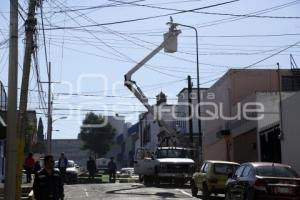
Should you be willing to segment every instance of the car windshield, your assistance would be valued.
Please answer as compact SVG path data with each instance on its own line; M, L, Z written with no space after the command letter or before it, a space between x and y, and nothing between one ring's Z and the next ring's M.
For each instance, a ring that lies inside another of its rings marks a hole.
M234 173L239 166L240 165L232 164L220 163L216 163L214 166L214 172L217 174L228 175Z
M260 176L277 177L294 177L299 178L299 176L295 171L288 167L280 166L259 166L261 167L257 167L255 171L256 173L256 175Z
M161 149L157 151L157 158L187 158L188 156L188 151L183 149Z
M71 168L75 166L75 165L74 161L68 161L68 163L67 168ZM58 168L58 161L55 161L55 166L53 167Z
M67 167L70 168L75 166L74 162L72 161L68 161L68 163Z

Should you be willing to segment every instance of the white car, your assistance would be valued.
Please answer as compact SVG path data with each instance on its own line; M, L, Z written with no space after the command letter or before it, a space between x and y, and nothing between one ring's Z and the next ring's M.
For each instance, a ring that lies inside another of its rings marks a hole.
M133 174L134 176L134 168L121 168L119 176L121 178L127 178L132 176Z
M66 182L72 184L72 183L75 184L79 181L78 180L79 169L73 160L68 160L68 163L66 171ZM58 161L55 161L55 168L58 169Z

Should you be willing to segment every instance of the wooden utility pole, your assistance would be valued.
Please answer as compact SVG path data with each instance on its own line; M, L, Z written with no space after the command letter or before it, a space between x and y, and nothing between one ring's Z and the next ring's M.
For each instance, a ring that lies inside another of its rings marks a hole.
M190 146L191 150L192 148L191 152L191 156L193 159L194 155L193 148L194 148L193 141L193 119L192 106L193 106L191 97L192 91L192 87L191 76L189 76L187 77L188 81L188 114L189 128L189 132Z
M34 44L33 37L36 29L35 27L37 23L35 18L36 0L29 0L29 6L27 19L25 23L25 30L26 34L25 43L25 50L23 63L23 67L22 84L21 86L19 112L17 126L17 158L16 189L16 199L20 199L21 195L21 189L22 171L24 159L24 154L25 138L27 123L28 122L27 115L28 92L29 82L31 63L31 56L34 50Z
M5 184L4 199L9 200L16 200L16 193L15 189L16 181L16 168L17 152L16 137L17 129L15 123L17 120L17 97L18 63L18 0L10 0L10 18L9 49L9 62L8 85L8 98L7 121L6 147L5 174Z
M52 152L52 108L51 91L51 63L49 62L48 79L48 119L47 124L48 122L47 129L47 153L49 156Z

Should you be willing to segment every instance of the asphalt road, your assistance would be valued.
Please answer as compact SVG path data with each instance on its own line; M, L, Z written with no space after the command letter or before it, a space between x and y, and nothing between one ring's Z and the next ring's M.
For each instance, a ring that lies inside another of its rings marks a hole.
M167 186L156 188L158 187L145 187L144 185L137 183L117 183L113 184L87 184L69 185L65 185L65 199L70 199L79 200L83 199L88 200L121 200L156 200L165 199L163 200L172 199L181 199L185 200L192 199L196 199L198 198L193 198L188 187L179 188L175 188L171 186ZM222 200L225 198L219 197L214 197L213 200ZM201 199L201 193L199 193L198 199Z

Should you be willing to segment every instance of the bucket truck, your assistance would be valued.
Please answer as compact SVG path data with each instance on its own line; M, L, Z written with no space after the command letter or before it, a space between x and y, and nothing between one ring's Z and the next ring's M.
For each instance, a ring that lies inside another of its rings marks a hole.
M156 116L159 112L155 107L150 105L148 99L134 80L132 80L132 75L145 65L147 62L164 48L164 51L168 53L172 53L177 51L177 36L182 32L171 24L168 32L164 34L164 41L155 49L125 74L125 85L146 108L149 113L153 115L158 124L160 129L160 133L163 133L163 137L160 142L159 146L154 149L147 149L142 147L136 151L134 165L135 173L139 175L141 181L142 179L145 185L154 183L159 185L161 181L167 180L169 182L174 182L179 184L183 184L191 179L194 169L195 162L188 157L190 154L190 149L176 146L180 143L180 137L176 131L168 126L162 118Z

